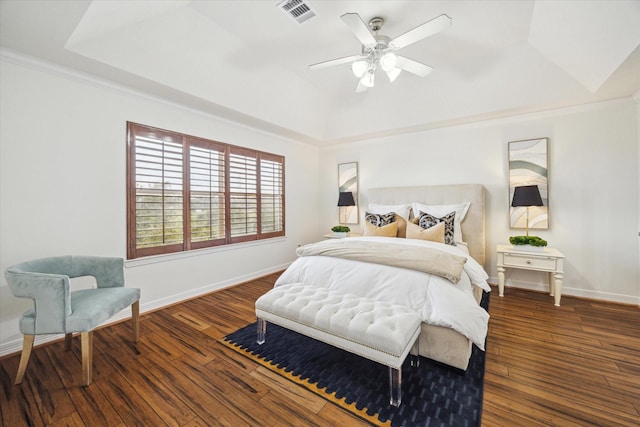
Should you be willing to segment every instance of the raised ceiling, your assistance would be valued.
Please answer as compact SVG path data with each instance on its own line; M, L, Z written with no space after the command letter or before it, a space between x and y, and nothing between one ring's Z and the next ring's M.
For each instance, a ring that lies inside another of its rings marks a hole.
M281 0L237 1L176 1L0 0L0 41L4 58L19 59L31 57L133 88L167 100L296 139L321 145L362 139L516 114L632 96L640 90L640 1L397 1L346 1L308 0L316 16L298 25L277 6ZM357 82L348 65L313 71L307 70L310 64L360 52L359 42L339 18L346 12L357 12L365 22L376 15L386 19L381 33L392 38L444 13L453 19L452 28L403 49L401 54L434 67L433 73L424 78L404 73L392 84L379 77L375 87L363 93L354 93Z

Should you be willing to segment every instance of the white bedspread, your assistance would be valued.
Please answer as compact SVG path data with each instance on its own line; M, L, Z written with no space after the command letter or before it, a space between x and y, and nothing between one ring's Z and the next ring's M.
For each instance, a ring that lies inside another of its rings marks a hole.
M348 293L407 306L420 313L423 321L429 324L452 328L466 337L483 350L487 331L489 314L477 304L472 292L472 283L488 291L492 290L486 282L488 276L481 266L463 250L454 246L426 241L375 237L361 237L352 239L386 241L389 246L389 251L393 251L393 244L405 244L429 246L457 255L468 257L459 283L455 284L439 276L401 268L332 257L312 256L298 258L278 279L275 286L299 282L318 287L338 290Z

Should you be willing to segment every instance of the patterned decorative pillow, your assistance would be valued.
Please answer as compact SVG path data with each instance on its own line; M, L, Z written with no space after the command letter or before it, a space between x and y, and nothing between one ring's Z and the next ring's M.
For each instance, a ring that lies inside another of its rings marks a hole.
M384 214L377 214L366 212L365 215L365 221L369 223L378 227L383 227L381 226L387 225L395 221L395 213L391 212Z
M434 226L443 221L445 225L444 238L444 243L451 245L455 245L454 232L454 223L456 211L453 211L439 218L427 213L420 212L418 225L421 227L426 229Z

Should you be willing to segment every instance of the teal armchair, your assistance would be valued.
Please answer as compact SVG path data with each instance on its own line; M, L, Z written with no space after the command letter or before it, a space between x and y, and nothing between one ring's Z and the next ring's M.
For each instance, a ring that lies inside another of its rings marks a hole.
M88 386L92 380L93 348L93 330L102 323L126 307L131 306L134 340L138 343L139 333L138 324L140 289L124 287L124 262L122 258L83 256L61 256L33 260L9 267L4 273L14 297L33 299L34 307L25 312L19 322L20 331L24 336L23 347L15 384L21 384L32 350L35 336L43 334L65 334L66 350L70 349L72 333L80 333L81 341L83 376L83 385ZM96 280L96 288L79 290L71 292L69 288L70 278L93 276Z

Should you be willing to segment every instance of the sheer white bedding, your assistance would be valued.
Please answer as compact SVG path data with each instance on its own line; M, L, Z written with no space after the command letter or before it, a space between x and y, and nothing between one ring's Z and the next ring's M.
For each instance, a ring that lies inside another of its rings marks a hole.
M374 299L407 306L420 313L423 321L428 324L446 327L457 331L483 350L486 336L489 314L479 306L473 294L473 285L478 286L487 291L492 290L486 281L488 276L482 267L467 253L466 248L419 240L377 237L357 237L349 239L381 241L388 245L389 251L393 251L393 245L411 245L432 247L467 258L461 278L457 284L438 276L402 268L324 256L307 256L296 259L278 279L275 286L291 283L304 283L308 285L327 288Z

